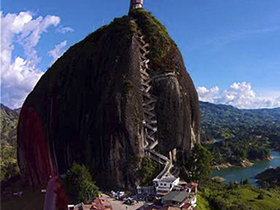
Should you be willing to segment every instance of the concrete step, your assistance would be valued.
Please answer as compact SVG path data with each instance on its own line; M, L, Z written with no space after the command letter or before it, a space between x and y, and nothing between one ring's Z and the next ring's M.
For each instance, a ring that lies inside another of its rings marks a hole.
M140 51L144 52L143 55L145 52L145 55L149 53L150 51L148 49L141 47L140 46Z
M139 40L142 45L145 45L146 43L144 38L146 37L143 35L139 37Z
M155 104L157 100L153 99L150 100L142 105L144 106L148 106L152 104L153 106L154 102Z
M145 61L140 61L140 65L144 68L147 69L149 69L148 63Z
M150 150L150 153L155 156L156 156L162 160L166 162L170 162L168 158L166 156L162 155L161 154L154 151L155 150Z
M155 107L153 106L149 106L151 107L146 107L146 110L149 111L154 112Z
M140 55L141 61L149 59L146 57L146 54L142 54Z
M148 114L147 115L155 117L155 113L152 112L147 110L144 110L144 114Z
M151 76L145 71L141 69L140 68L140 73L144 75L148 78Z
M151 90L151 86L148 86L145 90L146 94L147 93Z
M152 137L147 134L146 136L147 140L151 142L155 142L155 138Z
M158 142L159 141L155 141L149 145L148 147L151 151L156 145L157 147Z
M141 55L145 57L150 53L150 52L151 51L148 50L144 51L145 52Z
M145 82L148 80L149 80L149 76L144 75L146 74L141 74L140 72L141 79ZM140 69L140 71L141 71L141 70Z
M157 131L156 131L149 129L147 131L147 135L151 136L151 137L155 138Z
M155 132L157 131L157 127L154 127L149 124L150 123L145 123L144 125L145 127L150 129L151 130ZM153 123L153 125L154 125L154 124Z
M144 114L144 119L145 121L149 121L149 122L153 120L156 120L156 117L155 116L145 115Z
M147 86L145 87L150 86L152 85L150 84L152 80L148 79L150 80L147 80L143 82L141 82L142 87L143 86Z

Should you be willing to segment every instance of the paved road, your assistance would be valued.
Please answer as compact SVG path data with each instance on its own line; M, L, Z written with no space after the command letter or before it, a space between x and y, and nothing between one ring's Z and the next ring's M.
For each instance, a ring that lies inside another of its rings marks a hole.
M112 198L105 194L102 194L102 196L109 200L112 206L113 210L134 210L142 206L143 204L144 206L144 202L142 201L140 201L134 205L126 205L121 202L123 201L119 201Z

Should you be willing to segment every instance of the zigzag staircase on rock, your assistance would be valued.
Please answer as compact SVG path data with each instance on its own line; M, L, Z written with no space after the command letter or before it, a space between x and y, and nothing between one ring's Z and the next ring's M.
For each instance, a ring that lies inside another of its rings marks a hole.
M170 173L171 168L173 167L171 157L170 159L164 155L160 154L153 149L158 145L157 132L157 120L155 110L155 105L157 101L157 97L151 93L152 83L152 78L150 73L151 71L149 67L150 60L146 57L150 53L149 48L149 43L146 43L145 38L140 28L138 31L138 40L140 44L140 64L141 86L141 90L143 99L142 103L144 115L143 123L144 135L144 142L145 154L151 158L155 161L162 165L164 165L164 169L159 173L156 179L159 179L164 176Z

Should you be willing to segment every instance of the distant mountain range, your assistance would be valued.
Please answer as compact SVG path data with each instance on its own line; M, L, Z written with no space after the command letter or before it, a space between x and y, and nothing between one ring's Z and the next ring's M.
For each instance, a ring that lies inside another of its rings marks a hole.
M238 137L242 138L254 135L257 136L264 136L273 138L279 142L280 134L280 108L268 109L239 109L229 105L219 105L206 102L200 102L201 114L202 130L201 140L208 140L212 138L234 138ZM277 134L277 140L275 137Z
M251 126L263 126L275 124L280 124L280 108L268 109L239 109L229 105L215 104L210 103L206 102L200 102L202 125L209 124L209 123L214 124L220 124L237 125L241 126L249 123L250 124L255 123Z

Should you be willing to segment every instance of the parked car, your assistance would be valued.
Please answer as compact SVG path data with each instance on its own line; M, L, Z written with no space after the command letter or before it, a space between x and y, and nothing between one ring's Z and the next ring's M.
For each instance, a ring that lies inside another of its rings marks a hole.
M112 197L116 199L117 200L122 200L124 198L125 194L125 192L121 191L116 191L118 192L111 191L111 195L110 193L111 197Z
M125 198L123 200L123 204L130 205L132 205L136 204L137 201L130 197Z

